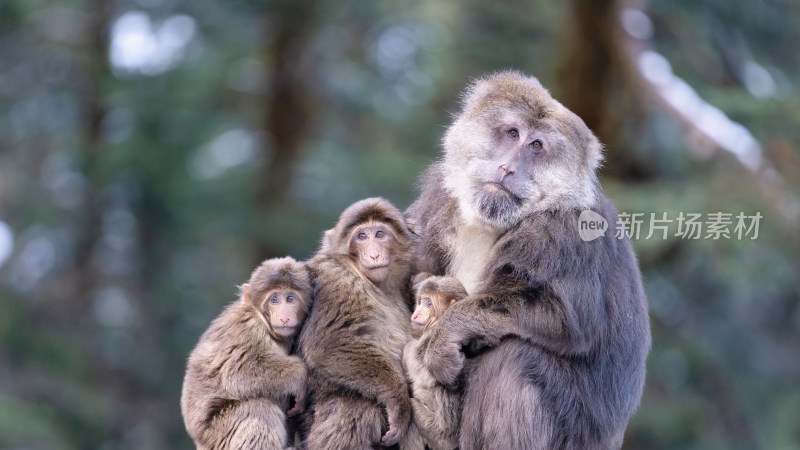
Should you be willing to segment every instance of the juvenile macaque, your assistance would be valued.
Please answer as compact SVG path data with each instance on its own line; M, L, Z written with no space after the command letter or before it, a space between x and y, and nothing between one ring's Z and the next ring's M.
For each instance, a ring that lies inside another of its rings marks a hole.
M189 358L181 400L181 408L186 428L198 449L277 449L289 446L286 418L301 411L305 400L307 372L306 366L300 358L289 354L291 346L304 321L310 306L311 286L305 264L288 257L266 260L253 272L248 283L242 285L240 299L227 307L202 336ZM289 410L291 396L295 398L295 406Z
M402 369L402 351L412 332L408 317L410 310L410 282L414 258L414 239L401 212L387 201L379 198L371 198L357 202L346 209L333 229L325 232L319 253L308 262L314 286L315 304L299 340L299 348L311 372L310 381L314 408L312 421L305 444L308 449L368 449L378 445L390 446L399 442L402 449L411 447L406 435L411 411L407 384Z
M454 277L442 277L434 276L429 273L420 273L413 278L416 303L416 307L412 315L412 326L422 331L422 335L419 340L412 340L405 347L403 357L404 368L411 383L412 391L411 403L413 414L413 424L417 429L428 447L434 450L455 449L458 445L458 438L461 403L460 393L451 387L443 385L436 381L422 362L420 344L430 336L430 332L447 308L468 295L462 284Z

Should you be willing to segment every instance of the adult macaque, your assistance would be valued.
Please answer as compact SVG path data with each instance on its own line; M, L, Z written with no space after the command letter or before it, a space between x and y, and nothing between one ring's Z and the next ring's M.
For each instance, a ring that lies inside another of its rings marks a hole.
M461 404L461 395L457 390L436 381L421 361L420 343L427 339L432 329L447 308L468 295L462 284L456 278L433 276L429 273L420 273L413 278L416 302L416 307L412 315L412 323L415 328L422 330L422 337L418 340L412 340L406 345L403 355L403 363L412 388L412 398L413 424L417 429L427 447L436 450L450 450L458 447L458 438Z
M249 282L241 286L241 298L227 307L212 323L190 355L182 391L181 408L186 428L198 449L285 448L289 445L286 418L291 396L295 398L295 405L287 414L292 415L300 412L306 397L307 368L299 357L289 355L290 348L307 315L311 300L311 286L305 265L288 257L264 261L252 274Z
M482 349L487 351L469 360L469 370L464 372L465 387L458 448L619 449L627 424L639 403L645 379L645 361L650 345L649 322L639 269L629 240L614 238L617 211L601 191L596 172L602 158L600 144L581 119L554 100L536 79L516 72L500 72L475 81L466 91L461 110L443 137L444 159L432 165L422 179L421 195L408 211L421 237L420 268L436 274L450 274L462 281L470 295L449 308L420 345L424 363L438 381L448 385L456 380L465 364L464 350L473 355ZM585 242L579 236L579 215L588 208L604 217L610 227L605 236Z
M354 203L343 212L335 228L325 233L320 252L308 262L314 288L315 302L299 340L299 349L310 370L310 380L314 410L306 444L308 449L362 449L380 445L389 446L399 442L403 446L410 446L405 435L410 417L410 401L401 363L402 350L411 335L411 327L407 318L410 311L410 277L413 270L414 239L401 212L387 201L379 198L371 198Z

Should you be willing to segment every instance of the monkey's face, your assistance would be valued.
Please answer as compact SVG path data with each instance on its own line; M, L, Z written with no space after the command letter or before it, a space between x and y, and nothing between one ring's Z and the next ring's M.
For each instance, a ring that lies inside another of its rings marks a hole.
M382 283L390 273L393 263L393 255L398 244L391 227L379 222L369 222L355 227L350 236L349 250L367 277L374 283Z
M567 208L590 204L594 201L594 171L600 159L599 144L580 119L550 97L535 79L507 74L479 82L466 102L465 109L448 130L444 140L446 176L445 184L458 200L462 215L468 222L475 219L501 229L510 227L526 215L556 206Z
M447 276L433 276L429 273L418 273L413 279L416 300L415 309L412 315L412 326L416 329L422 328L426 329L432 326L442 316L445 311L457 301L469 296L464 287L455 277Z
M306 315L306 310L304 306L305 299L297 292L291 289L272 289L265 296L263 304L264 315L269 318L269 322L277 335L287 337L294 336L298 331L304 320Z
M502 224L515 222L528 204L537 200L542 195L534 175L544 164L550 150L546 134L529 126L519 117L509 115L488 128L490 144L479 153L469 165L472 179L472 206L484 220L491 223Z
M419 329L428 324L429 320L436 319L434 309L434 299L430 296L426 294L422 294L417 296L415 309L412 315L412 324L415 329Z

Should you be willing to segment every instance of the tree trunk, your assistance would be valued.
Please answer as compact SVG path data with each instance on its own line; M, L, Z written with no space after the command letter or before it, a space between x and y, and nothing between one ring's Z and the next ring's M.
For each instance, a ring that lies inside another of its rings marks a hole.
M604 175L631 180L647 179L657 174L657 167L630 146L631 136L625 136L633 130L641 129L644 113L641 107L641 100L635 90L623 57L620 42L622 32L619 17L619 6L615 0L572 0L570 4L569 19L564 35L564 50L557 68L557 79L559 83L559 97L567 107L580 116L606 147L606 162L603 168Z
M290 221L292 208L290 196L296 168L301 159L302 147L307 137L311 115L309 91L312 87L309 64L306 51L313 27L314 17L311 11L296 3L285 2L269 11L271 22L278 26L266 48L268 65L267 82L269 100L264 110L263 127L272 141L262 145L271 145L263 154L270 154L270 158L262 163L262 175L256 177L254 189L256 206L260 209L255 215L259 224L268 226L268 234L260 234L256 247L255 261L259 261L267 257L280 256L281 250L274 245L273 236L281 234L280 230L291 225Z

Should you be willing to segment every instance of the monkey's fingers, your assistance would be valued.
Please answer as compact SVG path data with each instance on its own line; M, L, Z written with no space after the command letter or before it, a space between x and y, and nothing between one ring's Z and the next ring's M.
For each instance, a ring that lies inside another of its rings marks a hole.
M448 343L439 348L429 348L425 356L425 362L433 377L442 384L449 385L453 384L463 368L465 360L465 356L461 351L460 346L454 343Z
M381 441L381 445L385 447L391 446L399 442L400 438L400 432L399 428L394 426L390 424L389 428L382 438Z
M386 408L386 413L388 424L388 428L381 440L381 445L387 447L396 444L405 433L409 424L411 413L411 405L407 395L403 396L405 390L397 395L390 398L387 402L383 402Z
M301 402L296 402L296 403L292 408L287 411L287 417L292 417L302 412L303 412L304 409Z

